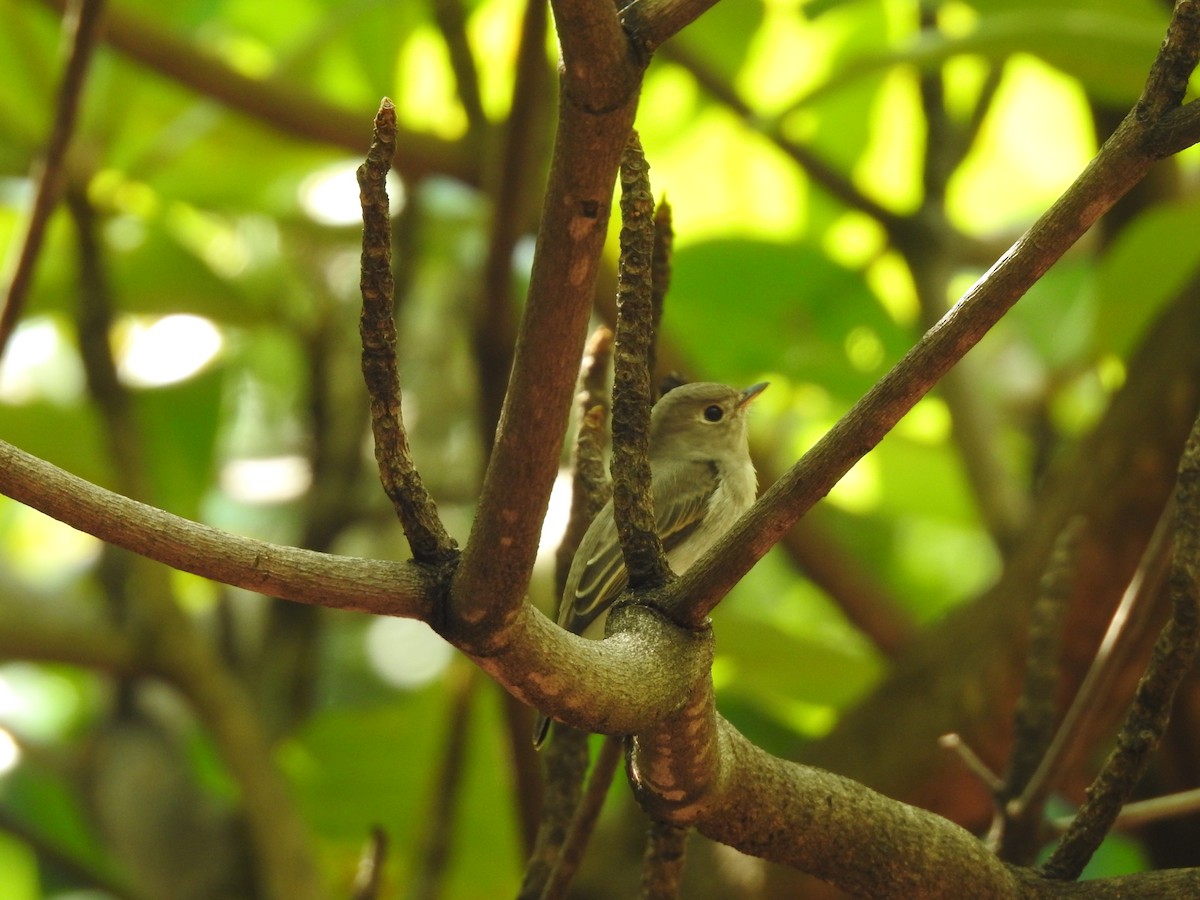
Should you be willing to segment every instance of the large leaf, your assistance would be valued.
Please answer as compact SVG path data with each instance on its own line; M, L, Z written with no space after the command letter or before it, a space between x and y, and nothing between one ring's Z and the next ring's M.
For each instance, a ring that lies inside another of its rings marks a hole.
M853 399L877 376L884 361L896 357L907 345L907 337L883 311L860 274L839 266L810 246L728 238L683 246L676 255L671 297L664 318L664 330L683 345L691 358L702 360L706 373L733 384L773 371L822 384L838 397ZM879 343L878 366L869 371L856 371L848 359L848 345L856 334L868 334Z

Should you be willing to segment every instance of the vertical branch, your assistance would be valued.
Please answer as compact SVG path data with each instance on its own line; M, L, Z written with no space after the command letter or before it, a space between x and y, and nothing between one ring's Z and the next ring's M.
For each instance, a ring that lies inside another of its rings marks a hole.
M450 690L447 732L425 819L426 825L415 854L416 873L408 896L414 900L434 900L442 895L451 852L458 801L463 779L469 735L470 712L481 681L479 670L457 659Z
M1120 665L1120 647L1128 642L1145 627L1154 599L1165 584L1170 566L1171 536L1175 505L1173 501L1166 505L1132 579L1124 591L1090 666L1052 740L1038 762L1036 769L1020 787L1019 797L1009 793L1005 813L1010 818L1022 817L1027 808L1039 806L1059 782L1060 771L1080 735L1086 732L1088 716L1095 715L1101 698L1105 696Z
M615 736L606 736L584 791L576 807L550 878L541 896L541 900L559 900L565 896L578 870L595 828L622 755L623 739Z
M1021 794L1030 782L1053 739L1057 718L1057 689L1060 680L1059 653L1063 616L1069 599L1084 522L1082 516L1071 520L1059 535L1040 585L1039 595L1032 607L1026 670L1014 717L1014 744L1008 771L998 800L1002 803ZM1042 811L1040 803L1021 808L1015 815L1004 809L1003 828L998 853L1005 861L1029 864L1038 849Z
M612 355L612 332L601 325L589 339L582 369L581 389L577 401L580 418L574 456L571 508L566 529L556 553L556 594L561 595L574 554L591 521L611 496L611 488L604 462L609 405L607 385L607 374Z
M451 585L451 615L463 643L474 652L489 653L499 623L510 621L523 603L561 450L580 353L585 342L598 262L607 230L613 186L622 147L633 123L644 64L632 57L628 40L611 4L573 0L555 0L553 8L561 49L559 119L527 298L500 420L470 537Z
M74 130L85 79L103 16L104 0L80 0L68 7L63 19L63 30L70 47L65 71L57 95L54 119L37 177L37 188L23 238L16 244L19 248L0 313L0 357L1 359L22 312L44 237L45 229L62 187L64 160L71 136Z
M651 319L651 338L647 353L647 370L654 390L654 381L657 362L657 346L666 295L669 291L672 275L674 233L671 207L664 196L655 209L653 224L654 232L652 264Z
M610 487L604 465L605 426L607 417L607 371L611 357L612 333L602 326L590 338L582 365L578 403L580 421L574 454L575 460L571 508L567 527L556 554L556 590L561 596L572 559L587 527L609 497ZM548 894L552 877L557 882L570 877L563 869L560 859L573 828L570 823L579 815L583 785L588 765L588 735L576 730L560 726L546 751L546 794L538 830L519 896L523 900L535 900ZM541 725L535 727L535 735L541 732Z
M493 441L503 405L506 385L512 364L516 330L516 306L513 295L513 252L539 186L536 177L543 166L546 149L545 133L552 94L551 71L546 52L548 10L545 0L527 0L521 31L510 110L503 131L498 163L489 175L492 220L482 278L482 302L473 331L473 347L478 366L481 403L481 437L486 448Z
M357 170L364 224L360 285L363 301L360 329L363 344L362 369L370 397L372 426L375 439L375 454L385 492L394 505L416 561L430 563L444 562L454 556L457 546L440 521L434 502L425 489L411 457L401 411L401 399L395 352L396 334L393 313L393 280L391 270L391 235L386 178L395 151L396 122L394 105L385 97L375 120L373 140L366 160Z
M673 900L678 897L686 851L687 829L664 822L652 821L648 832L642 872L642 897L646 900Z
M363 851L352 887L351 900L378 900L383 882L383 870L386 862L387 848L387 836L381 827L375 826Z
M629 575L630 587L657 586L666 582L670 574L656 529L651 494L651 477L648 454L651 396L647 362L653 338L652 283L654 243L653 206L647 166L636 132L632 132L620 167L622 224L620 240L613 401L613 438L614 516Z
M518 900L539 900L543 898L568 834L571 821L579 806L589 761L587 734L573 729L563 728L558 730L546 753L546 791L538 834L517 896Z
M1196 420L1181 457L1176 493L1175 551L1169 583L1173 615L1160 635L1144 677L1139 682L1131 708L1117 738L1117 744L1087 792L1086 801L1041 872L1049 878L1075 880L1116 819L1144 771L1167 725L1175 692L1194 659L1200 637L1200 453L1200 419Z
M507 383L512 368L517 329L517 304L514 297L513 253L525 225L530 220L540 187L539 179L548 151L549 122L552 114L553 74L546 48L549 13L545 0L525 0L509 112L503 126L485 136L489 147L496 138L501 142L497 162L486 174L491 212L491 227L482 275L481 300L473 325L472 336L480 401L479 438L485 451L491 449L502 413ZM528 708L506 692L502 698L512 768L513 798L517 808L525 850L531 852L537 836L542 800L542 769L528 738L530 722Z
M481 97L479 75L466 33L466 16L461 0L435 0L432 5L434 14L446 45L452 70L455 77L457 92L471 130L478 135L488 124Z

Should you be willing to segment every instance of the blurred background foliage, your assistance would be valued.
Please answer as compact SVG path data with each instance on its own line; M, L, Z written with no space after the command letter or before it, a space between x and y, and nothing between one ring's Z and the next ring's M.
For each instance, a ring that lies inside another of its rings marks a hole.
M262 4L245 0L118 0L86 85L62 206L53 218L26 312L0 370L0 436L76 474L168 509L243 534L354 555L402 558L408 551L375 481L357 355L358 191L353 179L380 96L393 97L403 126L435 143L401 147L393 196L404 409L419 466L453 531L464 540L487 451L487 394L506 374L479 354L486 254L499 222L516 233L502 270L515 318L531 256L541 175L518 205L497 209L498 186L516 175L498 140L511 109L523 5L516 0ZM662 336L664 364L694 379L773 383L754 410L753 435L762 481L770 482L836 420L1069 183L1138 92L1167 22L1167 5L1149 0L981 0L918 5L910 0L725 0L661 51L648 69L638 122L655 186L673 206L677 252ZM1101 416L1145 327L1200 262L1194 153L1172 162L1170 187L1064 259L967 359L964 392L929 396L809 516L834 551L827 561L889 608L899 644L994 582L1049 463ZM318 847L327 887L344 897L371 826L382 826L392 846L384 896L500 897L514 893L524 859L502 698L421 625L289 607L174 572L161 584L248 684ZM209 834L237 894L236 789L204 726L168 688L79 666L67 650L58 662L5 658L0 670L0 880L6 900L73 896L109 877L134 886L129 896L191 896L179 874L188 867L128 822ZM776 549L717 611L717 690L722 711L756 740L778 751L821 735L888 674L891 650L845 615L836 580L810 579L794 556ZM49 1L9 0L0 10L0 245L15 253L61 67L60 14ZM100 543L0 498L0 603L85 623L121 616ZM96 320L83 295L96 288L128 418L118 420L87 375L80 349ZM536 173L546 161L554 102L547 92L519 162ZM439 775L456 716L467 734L462 782L452 802ZM240 101L265 84L300 110L301 127L274 105ZM192 53L233 80L219 91L196 74ZM430 847L430 819L453 808L443 847ZM960 439L959 416L982 416L985 441ZM544 544L553 550L566 499L555 495ZM618 787L607 824L622 828L630 803ZM1114 848L1115 865L1142 865L1136 844ZM555 49L547 32L541 77L549 85ZM98 270L80 262L87 239L99 246ZM532 593L548 605L548 561Z

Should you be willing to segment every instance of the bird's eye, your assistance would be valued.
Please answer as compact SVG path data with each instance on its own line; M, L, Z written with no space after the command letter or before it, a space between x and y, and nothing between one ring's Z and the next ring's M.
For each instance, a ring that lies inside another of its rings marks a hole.
M704 410L703 415L706 420L711 423L719 422L724 417L724 411L721 406L715 404L709 406Z

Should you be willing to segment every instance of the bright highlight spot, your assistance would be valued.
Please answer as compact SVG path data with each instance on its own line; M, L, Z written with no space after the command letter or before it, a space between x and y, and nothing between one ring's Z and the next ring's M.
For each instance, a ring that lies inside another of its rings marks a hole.
M362 222L362 211L359 198L360 194L356 173L358 162L347 161L327 166L309 175L301 184L298 192L300 206L311 219L319 224L336 227L353 225ZM404 184L390 171L387 178L390 213L393 217L404 207L406 200Z
M118 373L126 384L136 387L156 387L183 381L199 372L215 358L223 346L223 338L217 327L207 319L195 315L175 314L147 322L143 319L133 319L127 324L118 355Z
M77 685L62 675L27 663L12 663L0 669L0 721L31 741L48 741L60 736L76 722L80 707L80 697ZM0 725L0 733L11 740L12 736ZM4 748L0 746L0 756L4 755Z
M312 476L308 461L298 454L278 457L254 459L239 459L231 461L222 468L219 479L222 490L234 500L249 504L267 504L287 502L302 496L311 485Z
M560 470L553 486L547 512L543 522L539 545L539 557L546 554L552 557L562 540L569 520L572 497L572 476L567 470Z
M77 398L83 387L84 379L81 365L73 349L64 338L61 330L55 321L47 317L34 317L18 326L11 339L8 349L0 363L0 402L22 404L44 399L67 404Z
M853 367L862 373L870 373L874 371L882 364L884 356L884 349L881 340L873 330L865 326L858 326L850 331L845 340L845 350L847 358Z
M102 545L100 541L27 507L16 505L5 514L8 520L4 550L5 563L9 572L24 581L51 590L66 584L97 559Z
M12 735L6 729L0 728L0 777L16 767L20 760L20 750Z
M413 619L393 618L381 618L372 623L366 635L366 648L369 661L383 681L396 687L411 690L421 687L440 676L452 659L453 652L450 646L424 623Z
M866 457L861 460L833 487L828 496L830 502L849 512L865 513L875 510L882 498L882 485L877 463L871 457Z

